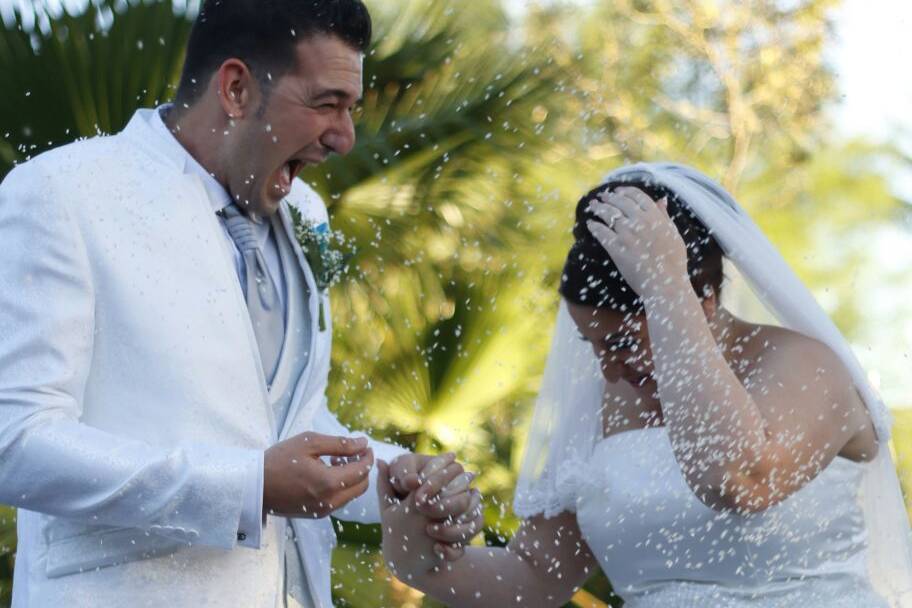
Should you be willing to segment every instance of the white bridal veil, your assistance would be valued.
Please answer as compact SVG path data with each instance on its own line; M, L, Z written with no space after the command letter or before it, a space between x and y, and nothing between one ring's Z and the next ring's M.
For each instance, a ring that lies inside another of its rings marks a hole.
M627 166L606 176L604 183L630 180L649 181L673 191L711 231L729 261L734 264L759 299L782 325L827 344L843 361L869 411L881 444L877 459L867 465L859 497L863 504L869 540L868 558L870 575L875 588L893 607L912 606L912 539L898 480L888 445L892 418L841 333L751 219L722 187L688 166L666 163ZM548 518L564 510L573 510L572 494L563 490L588 458L601 435L601 409L604 383L597 361L588 345L580 340L572 319L562 302L530 431L514 501L514 511L523 518L542 513Z

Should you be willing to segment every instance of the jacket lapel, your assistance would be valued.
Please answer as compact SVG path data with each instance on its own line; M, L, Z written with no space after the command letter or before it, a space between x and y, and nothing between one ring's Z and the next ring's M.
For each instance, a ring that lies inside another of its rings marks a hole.
M290 405L283 425L279 433L279 438L283 437L292 424L295 417L300 411L312 380L313 372L316 367L317 350L318 342L322 338L318 323L319 303L322 295L319 291L312 271L304 253L294 234L294 225L287 207L287 203L283 201L279 208L278 219L293 250L308 287L309 295L307 305L310 312L309 319L311 327L307 363L296 385Z
M304 273L308 286L312 294L318 294L316 283L312 270L300 245L296 238L294 224L287 206L287 202L283 201L278 210L278 218L290 242L296 257ZM312 300L311 305L315 304ZM310 299L315 300L315 298Z
M195 198L202 201L206 207L201 214L205 217L214 239L219 245L223 269L228 276L232 288L225 297L233 297L236 307L245 326L247 338L247 351L254 362L263 405L274 437L278 437L277 421L269 400L266 379L252 322L233 261L233 252L229 250L222 233L223 229L216 216L209 207L209 198L201 181L198 177L190 176L184 176L190 181L195 184L198 194Z

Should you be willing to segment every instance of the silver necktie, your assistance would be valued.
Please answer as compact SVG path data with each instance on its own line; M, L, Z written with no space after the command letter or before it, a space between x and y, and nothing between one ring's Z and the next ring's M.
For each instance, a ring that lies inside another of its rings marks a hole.
M276 283L271 275L255 233L253 223L235 204L231 204L220 214L224 218L228 232L241 253L244 267L241 274L241 284L246 296L247 305L257 342L266 379L270 385L274 376L284 341L285 327L284 317Z

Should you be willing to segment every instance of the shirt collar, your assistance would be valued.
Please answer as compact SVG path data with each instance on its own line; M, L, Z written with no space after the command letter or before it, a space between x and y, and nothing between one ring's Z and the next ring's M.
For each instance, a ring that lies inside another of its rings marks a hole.
M183 169L184 173L198 176L202 181L214 211L220 211L233 203L232 199L225 189L180 143L162 119L163 113L167 113L173 106L173 104L164 104L152 111L151 124L152 128L161 135L169 146L179 148L180 154L183 158Z

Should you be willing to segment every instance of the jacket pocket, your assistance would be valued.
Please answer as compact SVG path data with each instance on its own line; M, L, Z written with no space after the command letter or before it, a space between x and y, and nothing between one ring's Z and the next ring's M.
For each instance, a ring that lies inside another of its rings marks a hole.
M178 534L163 534L131 528L90 529L85 533L50 542L48 546L47 559L47 577L56 578L92 570L114 566L130 562L170 555L189 545L189 539L180 539Z

